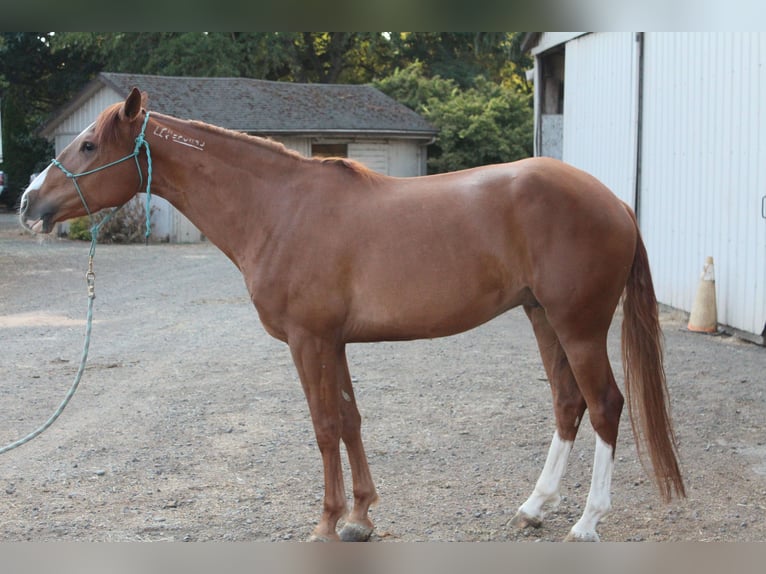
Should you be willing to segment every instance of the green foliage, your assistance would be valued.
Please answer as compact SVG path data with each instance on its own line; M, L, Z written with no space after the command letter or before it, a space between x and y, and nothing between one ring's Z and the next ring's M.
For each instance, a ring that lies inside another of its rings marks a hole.
M482 80L474 87L456 94L451 99L440 101L431 101L425 116L441 130L437 140L439 150L429 158L429 169L438 173L482 165L517 160L532 155L533 116L529 96L521 95L510 89Z
M64 51L74 48L90 52L102 63L103 69L120 72L188 76L247 77L286 81L330 83L359 83L369 81L386 70L392 57L391 44L381 33L342 32L161 32L76 33L57 33L52 41L56 49Z
M70 239L77 240L89 241L92 239L90 220L87 216L80 217L70 220L67 235Z
M503 69L510 56L513 34L501 32L400 32L391 34L391 40L399 57L399 64L405 66L412 62L422 62L424 74L429 77L439 77L452 79L462 88L473 87L476 76L483 76L494 81L501 81Z
M517 160L532 155L533 115L531 96L508 85L493 83L480 76L474 79L473 87L461 90L455 81L425 76L422 64L416 63L374 84L382 91L418 112L440 130L434 145L429 150L429 172L439 173L483 165Z
M73 96L98 69L98 62L77 48L64 53L54 53L51 49L49 33L31 32L1 32L0 37L0 99L2 103L3 154L4 160L0 169L7 172L10 186L8 197L17 197L28 183L30 174L39 169L52 158L53 147L49 142L37 136L36 130L49 116L51 111Z
M423 115L428 108L428 102L432 100L443 101L449 99L459 92L458 83L449 79L444 79L439 76L430 77L426 75L423 62L415 62L402 69L397 69L390 75L378 81L374 82L374 86L394 99Z

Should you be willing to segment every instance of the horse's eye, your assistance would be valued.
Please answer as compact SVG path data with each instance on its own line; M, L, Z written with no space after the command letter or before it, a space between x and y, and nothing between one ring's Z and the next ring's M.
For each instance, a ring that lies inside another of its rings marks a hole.
M94 143L89 141L84 141L81 147L81 151L85 152L89 152L94 151L96 147Z

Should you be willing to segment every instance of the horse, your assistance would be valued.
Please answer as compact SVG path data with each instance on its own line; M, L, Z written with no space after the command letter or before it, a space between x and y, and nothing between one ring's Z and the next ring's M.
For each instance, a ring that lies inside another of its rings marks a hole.
M321 516L309 539L321 541L368 541L375 527L367 511L378 499L363 445L361 422L345 352L350 343L442 337L469 330L521 305L531 323L552 394L556 426L542 471L531 493L510 522L509 528L540 527L547 507L558 505L560 486L575 437L586 410L596 435L591 484L583 513L565 539L598 542L597 524L610 509L612 476L619 423L625 400L639 454L663 500L685 496L663 365L663 340L648 259L633 210L594 177L557 159L535 158L442 174L401 178L376 173L347 158L307 158L274 141L146 110L147 95L134 87L126 99L105 109L24 191L19 210L21 225L36 233L49 233L57 222L126 203L150 177L152 190L186 215L240 270L265 331L288 345L307 401L324 470L324 495ZM617 385L607 353L607 333L619 303L623 303L622 344L625 398ZM340 441L345 445L352 475L353 505L348 513Z

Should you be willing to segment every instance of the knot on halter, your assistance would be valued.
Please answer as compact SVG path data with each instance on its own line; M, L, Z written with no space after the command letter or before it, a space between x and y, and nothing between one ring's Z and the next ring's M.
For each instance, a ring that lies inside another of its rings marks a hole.
M141 130L135 140L135 144L133 154L135 158L141 182L139 186L143 183L143 178L138 162L138 157L142 145L145 149L147 158L147 179L145 191L146 199L145 210L146 224L145 239L147 243L151 232L151 221L150 223L151 209L150 207L151 199L152 160L149 143L145 140L145 132L150 113L147 110Z
M91 221L91 233L94 243L100 229L122 206L115 208L98 224L93 224L93 215L82 192L78 183L77 178L101 171L130 159L134 159L140 180L139 189L143 184L143 176L138 159L142 146L146 151L147 159L146 202L145 206L146 218L146 225L145 238L147 242L151 232L151 224L150 219L151 211L150 207L151 197L152 162L149 143L145 140L145 133L149 118L150 112L146 111L140 134L135 138L134 148L132 153L107 164L87 171L75 174L68 170L57 159L53 159L51 163L62 171L66 177L72 180L79 197Z

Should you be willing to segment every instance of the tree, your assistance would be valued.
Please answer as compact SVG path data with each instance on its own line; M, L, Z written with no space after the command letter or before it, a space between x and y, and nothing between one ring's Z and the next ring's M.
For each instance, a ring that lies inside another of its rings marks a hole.
M439 77L427 78L424 73L424 65L416 63L376 83L376 87L421 114L440 130L434 145L429 150L429 171L435 173L458 170L485 164L512 161L530 156L532 152L533 116L530 95L517 91L510 86L493 83L480 76L474 79L474 87L462 90L454 80L446 80Z
M0 36L0 97L2 101L4 158L3 169L8 174L9 186L6 202L15 200L21 190L27 185L30 174L39 168L39 164L52 156L52 148L48 141L36 136L36 130L56 106L72 97L76 90L80 89L99 67L87 53L74 49L65 54L52 52L50 42L51 34L36 32L2 32Z
M380 79L415 62L422 62L425 76L452 79L462 88L472 87L476 77L481 76L498 83L509 81L514 76L525 84L521 70L529 66L529 59L519 51L522 34L502 32L148 32L63 32L50 36L49 41L54 52L88 54L95 66L109 71L190 76L240 76L286 81L332 83L363 83Z
M439 77L453 80L462 88L473 87L478 76L499 83L508 80L523 67L528 67L529 63L519 50L521 37L520 33L494 32L397 32L390 35L392 46L397 58L396 64L402 68L413 62L422 62L423 72L427 77Z
M75 46L103 55L99 57L104 69L130 73L189 76L238 76L287 81L323 83L364 83L387 71L392 58L390 42L380 33L342 32L142 32L138 33L56 33L53 43L58 50L70 50Z
M502 86L481 79L476 81L476 87L458 93L448 100L429 102L426 116L440 131L437 141L439 148L429 159L429 168L435 172L445 172L480 165L513 161L532 155L533 116L529 97Z
M429 77L425 71L425 65L421 62L415 62L402 69L397 69L389 75L373 83L374 86L399 102L420 113L425 113L429 101L435 99L440 101L448 99L460 91L456 81L449 79L444 79L439 76Z
M240 49L226 34L218 33L188 32L181 33L171 32L134 33L119 33L110 39L113 47L105 63L105 69L119 72L180 76L214 77L241 76L240 63Z

